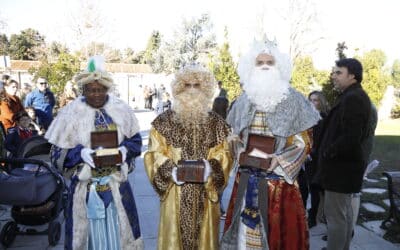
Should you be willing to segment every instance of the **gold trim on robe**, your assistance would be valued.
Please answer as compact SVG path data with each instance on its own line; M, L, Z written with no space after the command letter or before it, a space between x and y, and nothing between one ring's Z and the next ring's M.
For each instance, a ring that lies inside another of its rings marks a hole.
M181 233L182 224L187 223L183 218L181 222L181 215L180 211L182 190L193 185L203 185L201 184L184 184L181 186L176 185L171 178L171 171L182 157L182 149L172 146L173 143L167 143L167 139L158 131L154 127L150 130L149 139L149 148L144 157L145 168L150 181L160 198L160 218L158 240L158 249L183 249ZM223 190L226 187L233 161L226 138L219 143L208 149L208 151L205 155L213 170L207 181L199 190L204 193L204 199L199 207L204 209L200 213L201 215L199 235L194 235L193 238L196 242L192 245L191 249L203 249L205 250L218 249L219 245L219 228L220 216L219 195Z

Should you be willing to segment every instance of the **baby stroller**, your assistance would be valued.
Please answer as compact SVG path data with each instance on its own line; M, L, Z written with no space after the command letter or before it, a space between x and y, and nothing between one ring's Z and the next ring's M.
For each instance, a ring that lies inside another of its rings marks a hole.
M50 153L51 144L42 136L35 136L24 141L18 151L17 158L0 158L0 166L3 170L0 174L0 204L12 205L11 213L12 221L7 222L3 227L0 234L0 241L6 247L10 246L17 235L30 235L47 234L49 245L54 246L58 243L61 233L61 224L56 219L65 206L68 192L63 177L56 169L51 166L49 153ZM43 231L39 231L29 228L24 231L17 225L33 226L43 225L48 223L48 228Z

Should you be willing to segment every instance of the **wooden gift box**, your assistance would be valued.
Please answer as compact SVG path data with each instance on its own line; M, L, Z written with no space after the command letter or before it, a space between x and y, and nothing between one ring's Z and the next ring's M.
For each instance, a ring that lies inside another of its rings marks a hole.
M91 148L97 151L93 155L93 160L96 167L111 166L123 163L122 162L122 156L118 149L118 134L116 130L109 130L107 131L99 131L91 132Z
M245 152L240 153L239 162L240 166L259 168L264 170L268 170L271 162L271 158L267 159L251 156L249 154L253 149L257 149L265 153L270 154L274 153L275 142L275 138L270 136L261 135L253 134L249 134L248 141Z
M204 178L204 162L201 160L180 160L179 162L178 160L177 176L177 180L180 181L188 182L193 183L204 183L203 176Z

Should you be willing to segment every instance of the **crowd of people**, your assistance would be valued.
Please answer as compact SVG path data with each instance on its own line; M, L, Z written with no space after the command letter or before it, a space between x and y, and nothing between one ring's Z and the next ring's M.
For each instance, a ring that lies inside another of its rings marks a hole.
M148 148L144 155L144 166L150 182L160 199L160 216L157 249L309 249L309 229L319 223L327 224L327 250L349 250L356 212L352 207L353 195L359 193L371 150L376 121L376 111L361 85L363 68L359 61L351 58L337 60L332 73L332 81L339 94L331 108L321 91L312 91L307 98L290 86L291 62L287 54L281 52L275 41L255 41L248 52L242 55L237 66L243 93L229 104L229 96L221 81L217 82L211 72L197 63L189 64L176 72L171 87L171 99L163 84L157 89L144 86L145 109L153 109L153 101L157 100L157 116L151 124ZM98 60L91 58L88 69L77 74L73 81L67 83L59 102L60 109L54 119L53 112L56 101L45 78L37 78L36 89L26 95L23 101L17 96L17 82L4 76L0 107L0 119L6 131L5 147L15 156L21 141L36 134L42 134L52 145L51 158L54 166L72 172L69 201L66 208L65 249L143 249L137 210L128 174L141 152L142 140L138 123L133 109L120 99L109 93L114 81ZM120 161L104 164L95 159L98 149L91 147L91 135L103 131L115 131L117 137L116 154L121 157ZM230 174L234 174L235 178L229 204L225 211L221 203L223 192L228 183ZM219 227L221 216L226 216L223 232L220 239ZM81 96L75 91L74 83L82 90ZM311 199L311 208L307 211L308 195Z
M144 109L153 110L158 114L160 114L165 111L171 108L171 101L170 94L167 90L164 84L160 84L158 88L156 86L152 87L149 85L145 85L143 89L142 93L138 93L138 98L135 97L136 106L134 107L138 108L142 108L141 107L140 105L144 105ZM144 103L144 104L141 103L140 99L143 99Z

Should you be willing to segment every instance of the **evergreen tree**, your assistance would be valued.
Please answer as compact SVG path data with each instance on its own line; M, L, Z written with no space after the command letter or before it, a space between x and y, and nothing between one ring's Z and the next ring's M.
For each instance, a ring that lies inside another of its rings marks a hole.
M334 89L334 87L332 79L332 72L333 74L332 70L328 75L328 80L324 83L322 87L322 91L330 106L333 106L334 103L339 94L339 92Z
M156 53L160 46L161 42L161 35L159 31L153 31L151 36L148 41L146 49L141 63L148 64L154 64L155 56Z
M9 46L10 46L7 36L4 34L0 34L0 55L8 55L9 53Z
M386 55L382 50L374 49L363 54L359 59L363 66L363 80L362 85L364 90L365 90L376 107L378 107L386 89L391 79L390 73L384 68L386 61Z
M29 28L20 32L22 34L12 34L10 38L10 44L9 51L11 59L20 60L37 60L41 58L46 54L44 50L45 46L44 36L40 35L40 33L33 29Z
M219 48L219 52L217 60L211 60L210 67L217 81L222 81L222 87L227 90L229 102L233 100L241 93L241 89L239 81L239 76L237 72L237 64L233 60L229 50L228 36L228 32L225 26L225 31L224 38L225 36L225 41L221 47Z
M296 89L300 92L306 95L313 89L315 89L314 72L315 70L313 65L312 58L309 56L301 57L303 56L298 56L295 60L292 74L291 83L292 87Z
M300 56L295 59L295 61L291 81L291 85L300 92L307 96L311 91L321 89L323 84L329 80L329 71L322 71L315 69L311 56Z
M396 88L400 88L400 60L398 59L394 61L392 67L392 73L391 71L392 76L392 80L393 84Z
M339 92L335 90L331 76L332 76L332 70L329 75L328 79L323 85L322 91L328 102L331 106L333 105L335 100L338 96ZM345 50L349 49L348 48L345 43L345 41L337 43L336 53L337 52L338 59L341 59L346 58Z
M57 95L62 93L66 82L72 79L75 74L80 71L80 63L78 57L65 53L61 53L58 58L57 62L50 62L43 58L39 67L37 68L31 68L28 72L34 75L34 81L39 77L45 77L49 81L50 85L51 91Z

